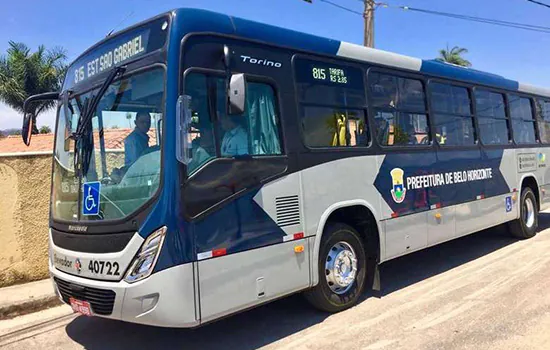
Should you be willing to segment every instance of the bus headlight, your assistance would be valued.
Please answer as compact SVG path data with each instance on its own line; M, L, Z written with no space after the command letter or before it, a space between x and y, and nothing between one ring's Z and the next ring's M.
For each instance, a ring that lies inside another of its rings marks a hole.
M149 276L153 270L158 258L164 239L167 229L166 227L162 227L149 236L143 244L126 275L125 280L126 282L131 283L141 280Z

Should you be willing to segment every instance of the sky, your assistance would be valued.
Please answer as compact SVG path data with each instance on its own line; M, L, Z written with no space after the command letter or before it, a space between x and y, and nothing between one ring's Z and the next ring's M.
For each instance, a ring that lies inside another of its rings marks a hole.
M5 53L10 40L24 43L33 49L42 44L48 47L60 46L66 49L70 62L114 28L118 30L171 9L182 7L201 8L326 37L359 44L363 44L363 18L359 15L342 10L318 0L310 4L302 0L117 0L96 0L89 2L69 0L20 0L16 1L4 1L0 6L0 55ZM441 48L457 46L468 48L469 52L465 57L473 63L474 68L502 75L508 78L531 84L550 87L550 33L533 32L459 20L391 8L380 7L375 13L375 48L426 59L435 58ZM550 9L530 3L526 0L384 0L391 5L402 5L436 11L449 12L550 27ZM0 129L19 128L21 124L21 115L0 103ZM362 0L331 0L357 11L362 11ZM39 116L38 125L50 125L53 129L55 117L53 111Z

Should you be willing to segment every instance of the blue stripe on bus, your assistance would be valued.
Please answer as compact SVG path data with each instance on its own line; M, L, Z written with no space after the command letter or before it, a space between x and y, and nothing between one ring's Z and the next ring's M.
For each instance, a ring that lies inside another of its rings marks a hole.
M178 9L176 13L177 22L182 24L172 26L184 35L191 32L206 32L236 35L272 44L329 55L337 55L342 41L317 36L277 27L209 11L196 9ZM445 78L451 78L473 83L486 85L515 91L519 89L519 83L501 76L469 68L459 67L433 60L423 60L420 71Z
M479 196L483 198L495 196L511 192L500 170L500 166L503 150L476 150L465 151L452 151L390 154L386 155L375 180L374 185L392 211L400 216L416 213L431 209L435 205L444 207L476 200ZM415 177L421 181L421 176L440 174L444 177L449 173L452 177L451 183L432 185L416 189L408 186L407 179ZM470 170L490 169L493 177L489 180L481 180L469 181L463 172ZM392 190L403 190L395 182L391 172L397 168L403 170L402 184L405 192L400 195L392 193Z
M218 210L208 215L207 219L198 221L193 224L193 228L197 253L205 252L220 248L225 248L228 254L239 252L277 243L281 243L283 238L286 234L268 214L258 205L254 199L260 188L260 187L230 202Z
M316 36L260 23L235 17L232 17L205 10L191 9L181 9L176 11L176 17L183 17L182 21L185 33L194 32L211 32L236 35L251 39L281 46L304 50L330 55L336 55L340 46L340 41Z
M287 47L291 47L323 54L332 55L336 55L340 46L340 41L331 39L324 38L277 27L234 17L233 20L236 27L236 35L243 36L252 39L263 41L267 43L274 44Z
M421 70L424 73L460 80L473 83L491 86L499 88L511 90L519 90L519 82L507 79L501 76L468 68L460 67L441 62L434 60L423 60Z
M166 236L166 240L154 270L156 272L178 265L196 260L197 254L218 249L226 249L227 254L236 253L275 244L281 243L286 234L268 214L253 200L260 188L258 188L245 194L237 199L233 200L212 213L208 214L206 218L192 223L183 222L178 231ZM197 249L193 250L193 242Z

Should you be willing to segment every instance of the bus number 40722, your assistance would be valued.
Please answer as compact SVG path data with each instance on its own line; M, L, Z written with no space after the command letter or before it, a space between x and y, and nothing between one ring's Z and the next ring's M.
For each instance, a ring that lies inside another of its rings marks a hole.
M119 269L119 265L116 261L112 263L108 261L94 260L90 260L88 267L88 270L94 274L101 274L112 275L116 276L120 275Z

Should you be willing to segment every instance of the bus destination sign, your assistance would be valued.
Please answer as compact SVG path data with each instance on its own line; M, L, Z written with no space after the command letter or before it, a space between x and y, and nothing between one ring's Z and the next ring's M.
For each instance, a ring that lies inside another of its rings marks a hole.
M120 64L145 52L149 35L149 32L147 31L114 48L102 53L98 56L89 60L74 68L74 83L75 85L81 82Z
M167 38L169 18L162 17L122 34L114 36L81 57L71 65L68 71L63 88L68 89L115 67L127 63L133 59L155 51L161 49L165 45Z

